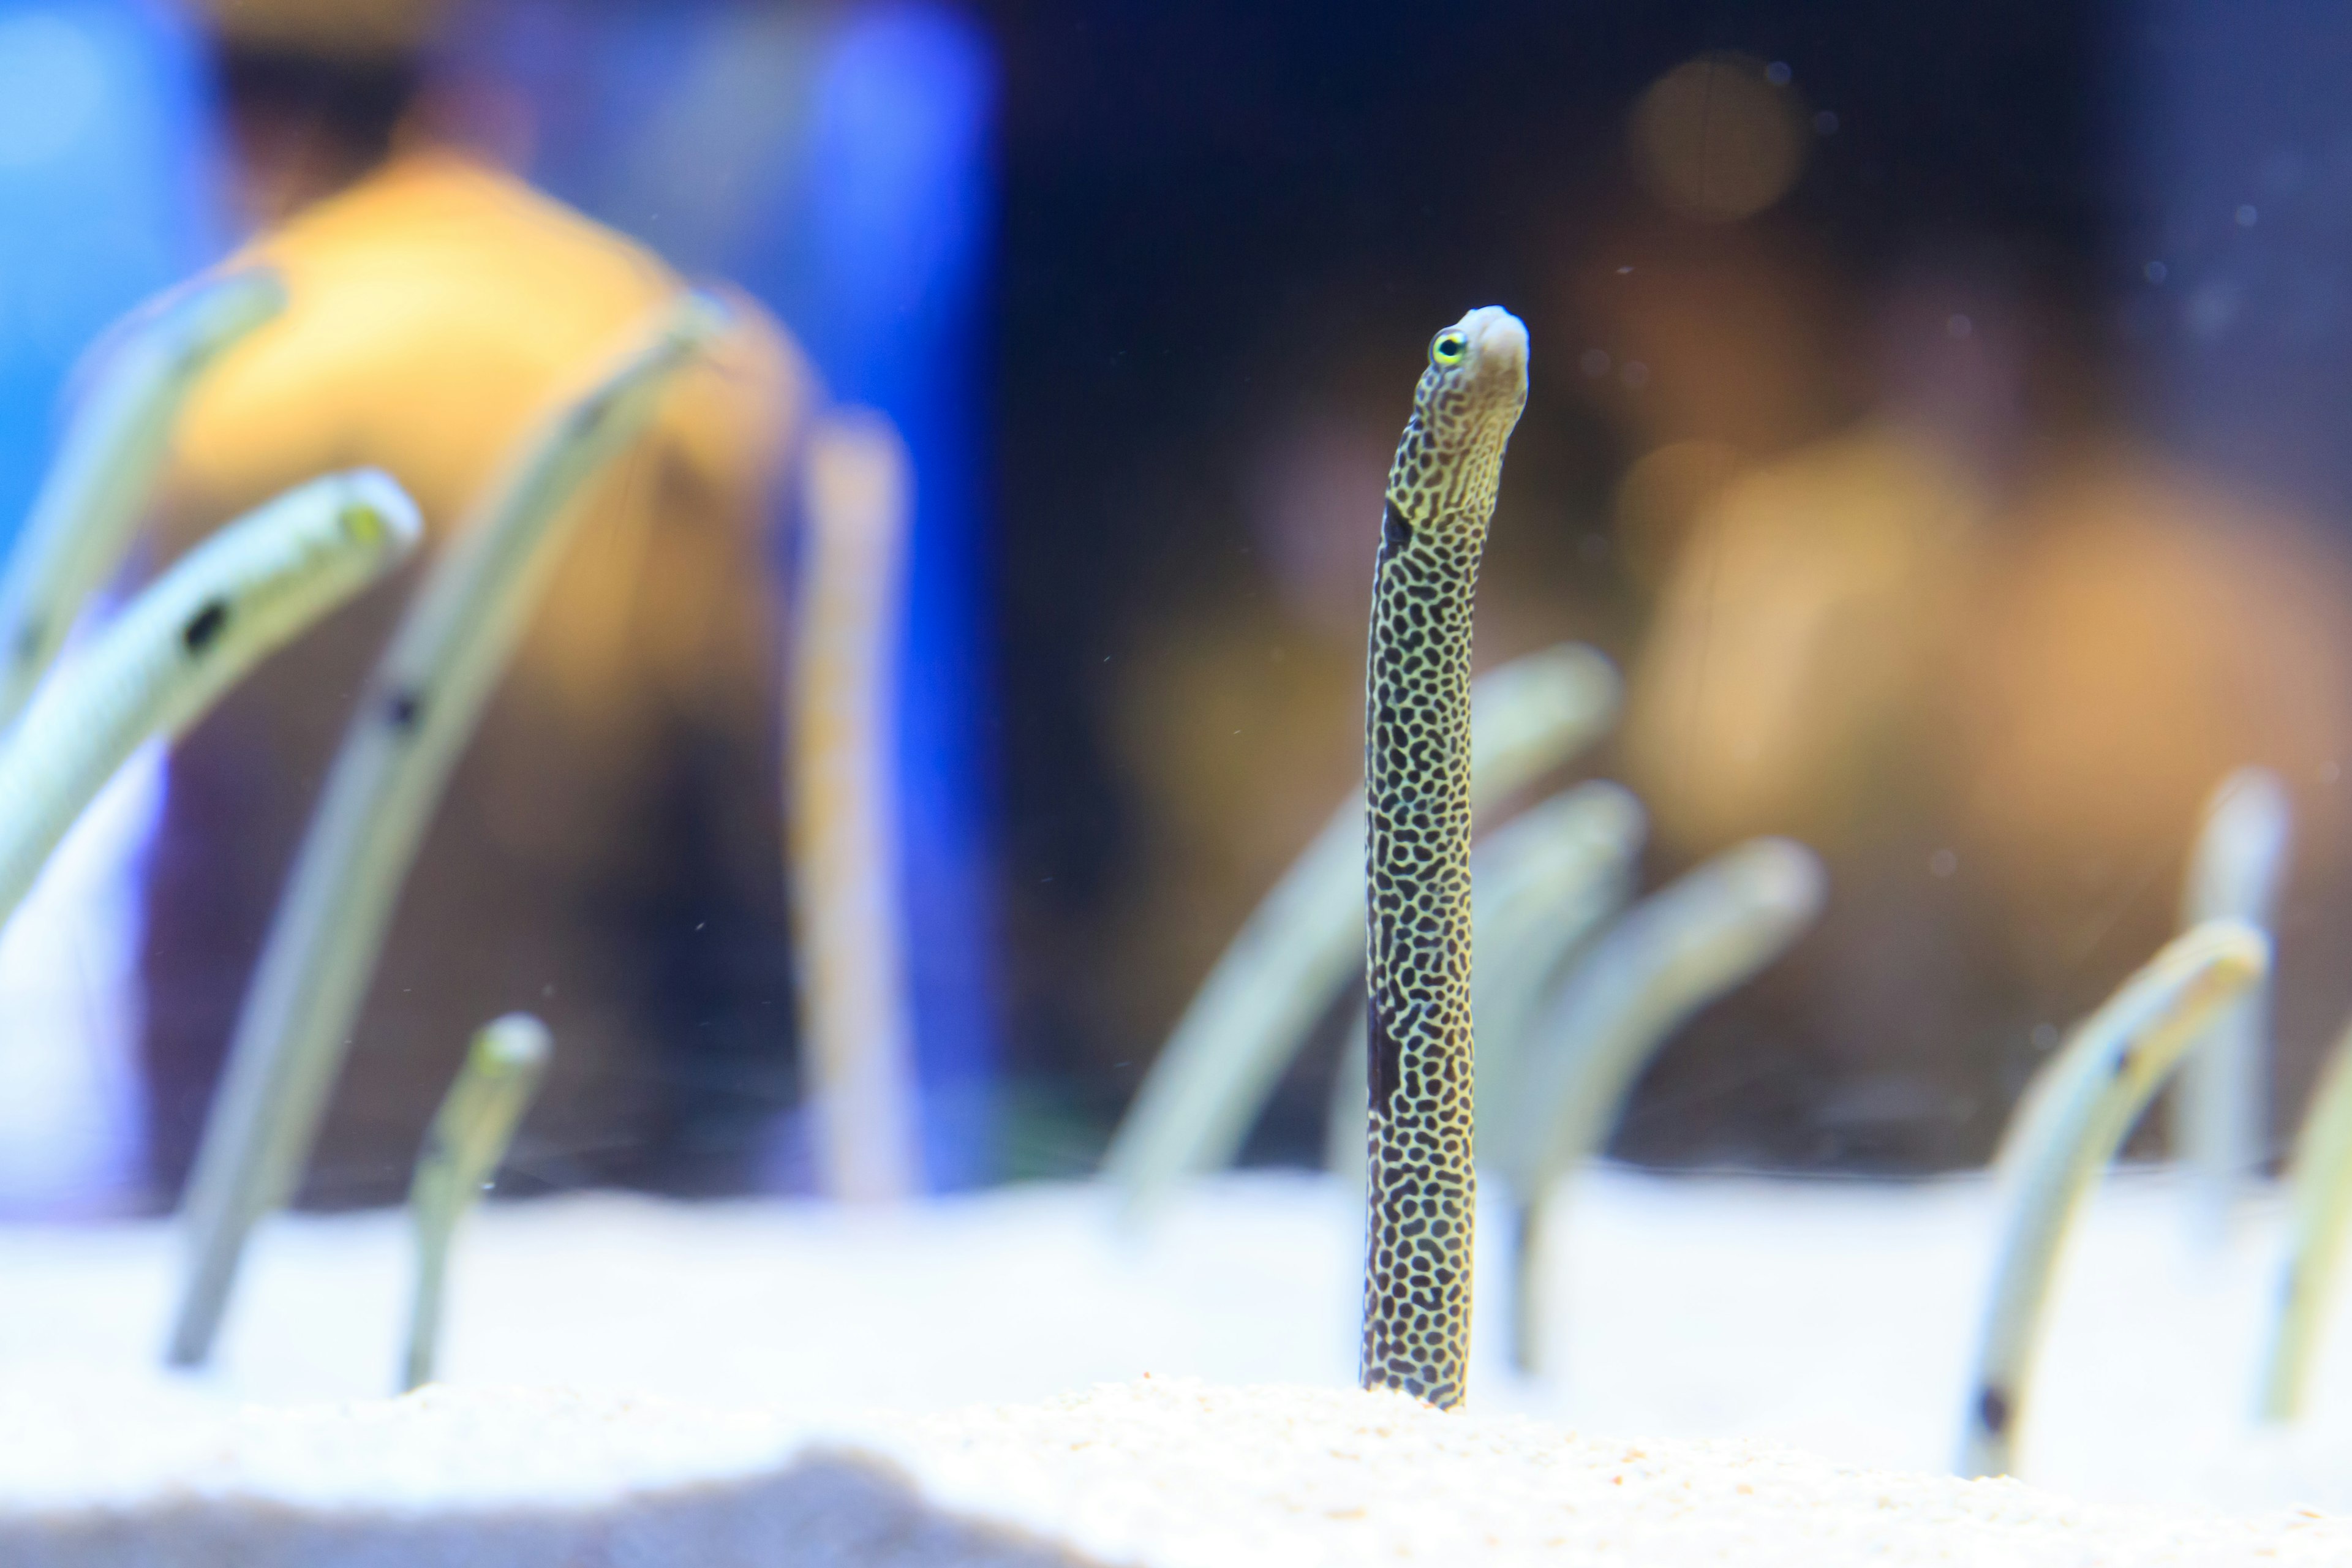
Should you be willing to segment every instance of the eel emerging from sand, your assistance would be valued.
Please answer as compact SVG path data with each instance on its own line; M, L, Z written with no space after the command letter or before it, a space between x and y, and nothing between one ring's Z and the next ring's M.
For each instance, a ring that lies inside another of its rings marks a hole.
M1436 335L1389 475L1371 606L1366 687L1370 1103L1367 1264L1360 1379L1365 1387L1393 1387L1447 1409L1463 1402L1467 1372L1474 1200L1469 768L1472 613L1477 570L1498 489L1504 449L1527 400L1528 337L1519 320L1498 307L1480 307Z

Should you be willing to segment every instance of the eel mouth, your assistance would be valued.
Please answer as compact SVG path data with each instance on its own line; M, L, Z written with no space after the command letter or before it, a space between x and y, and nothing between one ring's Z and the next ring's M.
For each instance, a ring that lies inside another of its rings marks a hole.
M1512 312L1499 306L1485 306L1469 310L1455 326L1467 342L1467 380L1484 395L1525 396L1529 350L1526 327Z

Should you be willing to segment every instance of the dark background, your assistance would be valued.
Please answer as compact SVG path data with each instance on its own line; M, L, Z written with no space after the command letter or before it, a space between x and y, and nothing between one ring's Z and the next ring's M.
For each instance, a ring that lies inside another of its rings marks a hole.
M2128 172L2116 156L2116 59L2096 5L2006 3L1941 6L1592 4L1452 7L998 5L985 13L1003 48L1003 216L997 348L1005 876L1013 969L1008 1029L1015 1168L1081 1170L1158 1043L1104 994L1127 973L1104 958L1106 921L1139 890L1138 807L1105 743L1128 630L1192 597L1263 595L1235 489L1250 429L1309 365L1351 353L1375 363L1399 424L1428 332L1475 302L1508 301L1528 321L1535 349L1530 410L1516 438L1486 576L1549 563L1575 606L1570 628L1622 658L1640 611L1606 542L1608 494L1632 453L1574 384L1588 327L1555 279L1612 216L1639 205L1623 155L1626 107L1655 77L1710 49L1786 62L1807 102L1837 117L1770 224L1860 293L1903 258L1943 244L2000 252L2061 304L2048 319L2085 340L2097 397L2125 359L2100 302L2122 286L2112 237L2131 221ZM1915 1164L1982 1156L1998 1125L1998 1106L1969 1110L1958 1133L1857 1147L1812 1126L1835 1071L1768 981L1759 999L1716 1010L1664 1060L1629 1121L1620 1151L1671 1159ZM1295 1072L1250 1150L1253 1159L1313 1159L1324 1101L1320 1061ZM1960 1025L1991 1037L1976 1078L2014 1078L2034 1016L2032 999L2002 997ZM1165 1021L1231 931L1204 925L1168 962ZM1702 249L1739 237L1693 228L1676 242ZM2166 919L2168 883L2139 912Z

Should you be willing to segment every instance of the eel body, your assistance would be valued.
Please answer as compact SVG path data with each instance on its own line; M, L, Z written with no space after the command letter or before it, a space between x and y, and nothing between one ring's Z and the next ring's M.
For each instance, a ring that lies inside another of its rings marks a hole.
M2142 1111L2221 1010L2267 974L2270 945L2263 932L2240 921L2208 921L2176 938L2074 1030L2032 1079L2009 1125L1997 1163L2003 1189L2002 1225L1957 1469L1964 1477L2010 1474L2052 1283L2071 1224L2094 1180L2113 1157Z
M1496 498L1506 445L1527 399L1528 341L1523 324L1500 307L1480 307L1436 335L1390 472L1374 578L1368 653L1366 733L1369 1119L1367 1172L1368 1238L1360 1377L1365 1387L1394 1387L1445 1409L1463 1402L1468 1361L1474 1214L1470 724L1472 613L1477 572Z
M803 1046L822 1191L842 1201L901 1202L922 1191L922 1169L897 854L896 650L905 615L905 563L915 479L904 441L883 415L845 408L822 416L807 439L803 518L808 562L795 648L790 762L793 781L788 826Z
M268 270L251 268L199 281L144 309L110 333L92 355L95 364L87 392L74 409L62 444L0 576L0 729L18 718L63 644L86 599L112 574L131 543L157 472L164 461L176 416L195 382L227 349L283 310L287 297L281 281Z
M0 923L13 914L67 831L129 756L152 735L173 736L190 726L256 664L407 559L419 543L422 524L407 497L381 472L356 470L301 485L226 527L191 551L39 686L0 750Z
M1350 795L1252 913L1205 978L1153 1062L1106 1154L1102 1173L1119 1192L1122 1220L1133 1231L1146 1229L1186 1176L1230 1164L1277 1082L1315 1026L1360 975L1365 960L1365 802L1360 788ZM1621 695L1618 676L1603 656L1579 644L1561 644L1517 658L1482 675L1472 687L1475 737L1469 770L1474 811L1509 797L1593 742L1613 720ZM1347 1169L1361 1170L1361 1050L1347 1100Z
M552 1049L550 1031L534 1015L515 1012L492 1020L475 1033L459 1071L426 1133L411 1184L408 1207L416 1242L416 1267L402 1386L410 1391L434 1380L449 1253L457 1225L503 1162L515 1131L542 1079Z

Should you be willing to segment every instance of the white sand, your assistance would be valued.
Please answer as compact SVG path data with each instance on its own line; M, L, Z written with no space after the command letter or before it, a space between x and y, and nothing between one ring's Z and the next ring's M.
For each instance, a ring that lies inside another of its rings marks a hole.
M2318 1563L2352 1560L2352 1521L2293 1513L2264 1519L2075 1502L2016 1483L1868 1471L1754 1442L1601 1439L1522 1417L1440 1414L1391 1393L1147 1381L1049 1403L864 1422L804 1436L772 1417L524 1391L434 1390L407 1400L298 1410L260 1409L158 1423L100 1448L40 1456L30 1443L0 1451L10 1506L0 1511L0 1561L30 1568L336 1568L379 1563L566 1568L793 1568L814 1563L926 1568L1100 1563L1154 1568L1286 1568L1339 1563L1741 1565Z
M1104 1194L1068 1186L1022 1187L877 1216L790 1202L683 1206L608 1195L490 1207L460 1239L445 1371L455 1386L567 1385L575 1416L458 1404L471 1425L547 1448L545 1474L610 1501L639 1464L681 1475L779 1475L793 1433L839 1429L854 1411L1029 1401L1145 1374L1344 1390L1352 1381L1360 1211L1320 1179L1259 1173L1209 1184L1144 1245L1119 1243ZM1667 1439L1767 1437L1856 1466L1932 1473L1952 1458L1990 1233L1990 1187L1654 1178L1604 1169L1582 1186L1562 1219L1556 1384L1519 1384L1500 1365L1499 1290L1485 1291L1470 1421L1430 1432L1502 1433L1519 1412L1586 1434L1653 1433L1646 1508L1718 1487L1717 1460L1792 1476L1832 1477L1825 1462ZM477 1472L494 1493L516 1472L436 1456L448 1425L400 1407L230 1415L240 1399L296 1406L383 1394L396 1363L407 1250L397 1215L282 1221L266 1232L215 1373L190 1381L152 1371L169 1305L176 1238L160 1225L0 1233L0 1521L110 1475L109 1498L151 1521L164 1499L214 1495L270 1445L344 1454L322 1471L352 1500L440 1497ZM2352 1311L2338 1311L2307 1427L2277 1436L2247 1426L2277 1226L2267 1208L2221 1253L2194 1247L2168 1183L2126 1175L2095 1200L2063 1279L2041 1383L2024 1421L2022 1474L2074 1498L2230 1510L2273 1531L2299 1507L2352 1514ZM1924 1475L1882 1483L1920 1508L2021 1518L2124 1519L2015 1488L1955 1491ZM2146 1520L2130 1555L2021 1557L2007 1544L1983 1561L2227 1561L2258 1526L2206 1524L2191 1556L2153 1556L2167 1524ZM1328 1443L1317 1436L1305 1471L1261 1455L1273 1512L1313 1513ZM987 1446L981 1468L1083 1491L1097 1482L1020 1444ZM1254 1561L1186 1555L1191 1531L1225 1528L1194 1488L1195 1520L1138 1562ZM625 1432L593 1463L553 1435L567 1423ZM1506 1471L1474 1490L1525 1494L1538 1470L1511 1442ZM1372 1455L1328 1485L1389 1491ZM2280 1541L2319 1541L2352 1563L2352 1542L2308 1521ZM627 1395L745 1411L729 1419L666 1413ZM1756 1529L1799 1493L1773 1492L1727 1529ZM925 1496L961 1499L950 1473L922 1458ZM1652 1511L1606 1524L1633 1543L1669 1515ZM412 1448L377 1446L404 1421L418 1424ZM1849 1500L1883 1482L1821 1479ZM1381 1526L1402 1542L1421 1528L1401 1514ZM1048 1417L971 1417L971 1431ZM1115 1508L1154 1519L1148 1491ZM195 1563L201 1556L57 1561ZM1214 1445L1242 1453L1243 1422ZM1579 1454L1623 1453L1617 1436ZM1499 1517L1477 1528L1517 1541Z

